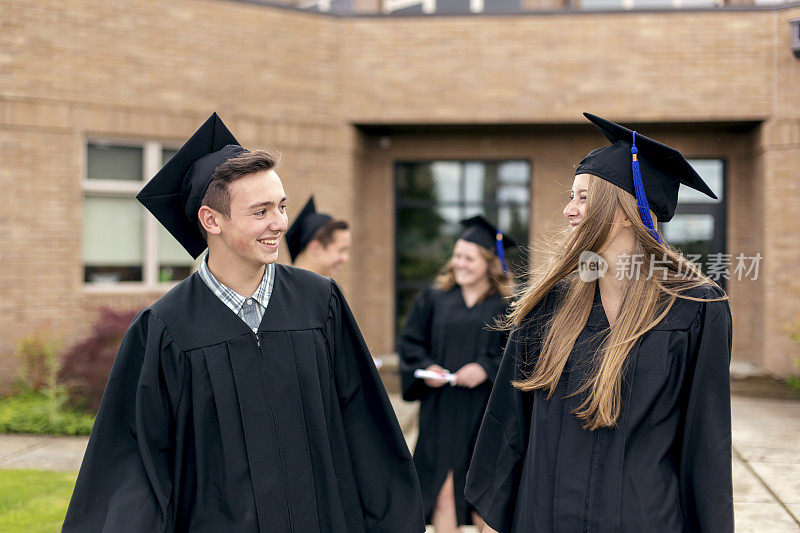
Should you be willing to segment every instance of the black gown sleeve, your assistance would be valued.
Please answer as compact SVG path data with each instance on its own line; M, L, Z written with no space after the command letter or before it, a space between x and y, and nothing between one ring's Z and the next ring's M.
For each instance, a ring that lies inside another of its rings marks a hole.
M495 322L496 318L502 318L503 314L492 317L485 327L486 331L487 341L485 346L481 351L475 361L481 365L487 374L487 380L490 384L494 384L503 355L503 348L507 342L508 336L507 331L497 330L497 326ZM504 314L507 309L503 309Z
M171 457L171 414L167 389L160 367L161 353L165 331L163 324L152 312L145 310L136 317L124 337L112 368L64 522L62 531L155 532L174 530L171 499L172 483L170 471Z
M704 303L705 309L698 332L699 337L694 353L690 354L688 378L689 382L688 402L683 432L680 470L682 510L687 531L730 532L734 531L732 485L731 414L729 368L732 344L732 321L728 301ZM714 297L721 293L711 293L708 297Z
M336 284L332 281L333 291L329 321L326 335L331 345L336 386L343 423L364 515L365 531L372 533L419 533L425 531L421 494L415 468L396 417L371 356L349 307Z
M436 363L431 354L432 347L431 343L432 339L433 297L433 289L428 289L419 295L415 300L402 331L399 350L401 382L404 401L414 401L423 398L431 389L425 385L424 380L414 378L414 372L418 369L424 369Z
M524 379L534 364L540 349L545 325L553 304L553 294L548 294L531 311L514 330L510 333L481 426L467 476L465 497L489 526L502 533L511 530L520 480L528 442L532 404L532 393L520 391L512 385L512 381Z
M527 428L529 408L523 392L512 386L511 382L519 378L518 361L520 354L517 331L510 336L481 425L467 476L465 496L485 522L494 529L501 532L510 530L527 442L528 432Z

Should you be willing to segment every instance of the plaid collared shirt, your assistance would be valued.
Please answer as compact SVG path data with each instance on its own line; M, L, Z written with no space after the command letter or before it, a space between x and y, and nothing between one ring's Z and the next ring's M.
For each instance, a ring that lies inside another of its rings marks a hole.
M261 283L252 296L244 297L221 283L213 275L208 268L207 264L208 254L206 254L198 269L198 274L215 295L238 316L256 333L269 302L273 288L275 275L275 263L267 264Z

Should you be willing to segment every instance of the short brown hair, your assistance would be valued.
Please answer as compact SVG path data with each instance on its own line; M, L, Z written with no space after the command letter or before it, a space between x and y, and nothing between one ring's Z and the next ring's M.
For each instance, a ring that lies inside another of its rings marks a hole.
M349 224L343 220L330 220L322 225L315 233L312 239L320 242L323 247L327 247L334 239L334 232L340 230L349 230Z
M214 172L208 187L201 201L201 206L205 205L227 217L230 217L230 201L229 184L247 175L259 172L272 170L278 166L280 161L279 154L264 150L255 150L240 154L224 162ZM206 233L199 220L197 222L203 237L207 238Z

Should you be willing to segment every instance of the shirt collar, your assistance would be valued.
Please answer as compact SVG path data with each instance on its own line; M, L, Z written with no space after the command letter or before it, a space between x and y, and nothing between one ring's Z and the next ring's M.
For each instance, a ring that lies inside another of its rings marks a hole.
M220 300L228 306L233 312L238 314L248 297L243 296L223 284L214 277L207 265L208 253L206 253L198 269L198 273L203 280ZM266 308L268 304L274 278L275 268L275 264L271 263L266 265L265 271L260 284L253 294L249 297L256 300L262 307Z
M260 284L252 296L262 307L266 308L270 300L275 273L275 263L271 263L266 265L265 271Z

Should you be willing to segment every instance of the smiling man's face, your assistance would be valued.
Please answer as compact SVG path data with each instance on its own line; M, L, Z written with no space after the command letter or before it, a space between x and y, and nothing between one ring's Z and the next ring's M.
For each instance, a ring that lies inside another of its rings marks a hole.
M221 229L220 235L222 244L240 260L254 266L276 262L278 258L278 246L280 238L287 229L288 219L286 212L286 195L280 179L274 170L251 173L238 179L229 184L230 206L230 217L219 217L218 223Z

